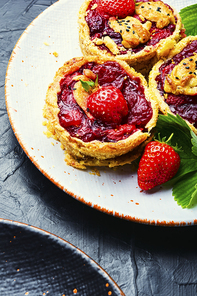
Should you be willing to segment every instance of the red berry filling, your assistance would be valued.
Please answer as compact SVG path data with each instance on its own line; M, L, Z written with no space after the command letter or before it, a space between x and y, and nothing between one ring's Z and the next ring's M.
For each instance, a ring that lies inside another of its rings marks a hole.
M129 76L121 66L116 62L109 61L99 65L93 62L85 64L77 71L64 77L60 82L60 87L61 91L57 94L59 110L59 119L60 125L66 129L72 137L76 137L86 142L97 140L104 142L116 142L127 138L138 130L144 131L146 125L152 117L152 110L150 102L146 100L143 87L139 78ZM101 118L96 118L96 120L91 120L79 106L74 98L73 91L76 81L72 80L73 76L82 75L84 69L88 69L98 75L98 82L101 87L114 87L120 91L124 101L122 104L127 104L121 116L121 120L116 122L106 122Z
M191 123L197 128L197 95L189 96L191 95L182 95L168 94L166 100L165 98L165 102L169 105L170 110L175 114L179 114L183 119L187 120ZM189 44L178 54L173 57L173 62L172 64L172 60L170 60L160 66L159 70L160 74L156 77L157 85L157 87L164 99L165 90L164 92L164 85L166 76L170 74L175 66L180 63L182 59L187 58L194 55L194 52L197 53L197 40L194 40Z
M109 27L108 22L110 16L99 12L97 9L91 9L93 5L97 3L97 0L92 0L87 10L88 12L87 16L86 17L86 21L89 27L91 40L93 40L96 38L101 38L107 36L109 36L118 46L122 46L122 37L120 33L116 33L113 29ZM155 45L162 39L164 39L168 37L173 34L175 30L175 26L174 24L170 24L164 28L163 29L159 29L157 28L155 23L153 21L152 26L150 30L151 36L151 38L146 43L138 45L138 46L132 49L126 50L121 51L120 54L125 54L131 51L135 53L136 53L142 50L147 46L151 46ZM109 52L111 51L103 44L101 45L95 45L97 46L102 50L106 50ZM134 14L132 16L138 19L141 23L145 23L146 21L147 20L142 21L139 17L139 16ZM140 2L148 2L148 0L138 0L134 2L136 3ZM155 3L159 0L154 0ZM172 10L170 7L169 8Z

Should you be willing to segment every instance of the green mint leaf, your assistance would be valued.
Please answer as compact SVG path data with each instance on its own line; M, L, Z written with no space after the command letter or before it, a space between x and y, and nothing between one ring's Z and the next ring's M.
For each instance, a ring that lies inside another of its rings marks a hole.
M181 206L183 208L190 208L196 204L197 202L197 172L193 173L191 173L184 176L180 181L176 183L176 186L174 186L172 193L174 197L174 198L177 202L177 204Z
M91 89L95 87L95 82L91 80L89 81L84 81L80 79L80 81L82 85L85 90L85 91L89 92Z
M184 23L184 28L186 29L185 33L188 37L190 35L194 36L197 35L197 4L193 4L193 5L188 6L180 10L180 14L182 21L183 25Z
M82 86L85 90L85 91L89 92L93 89L98 86L98 75L96 75L95 83L93 80L85 81L84 81L80 79L80 81L82 85Z

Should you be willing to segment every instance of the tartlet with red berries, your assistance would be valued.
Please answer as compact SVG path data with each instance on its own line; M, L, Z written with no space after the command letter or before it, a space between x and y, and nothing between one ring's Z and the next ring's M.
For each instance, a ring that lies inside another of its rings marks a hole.
M83 55L114 56L121 60L125 61L137 70L143 72L144 67L150 68L152 62L168 55L169 52L184 34L180 17L176 10L163 2L155 0L151 1L143 0L113 0L85 0L80 9L78 18L79 28L79 39L80 45Z
M180 115L186 121L193 131L197 134L197 36L188 36L180 41L170 53L169 57L165 60L161 60L157 62L151 71L149 77L149 87L153 95L158 102L160 111L166 115L167 113L176 114Z
M51 135L61 142L62 147L65 151L65 160L67 164L77 168L84 169L88 166L104 166L113 167L130 163L138 157L139 157L145 143L151 139L151 131L156 124L158 113L158 107L156 102L151 98L145 78L140 74L131 69L127 63L122 61L118 61L114 58L103 58L90 56L92 57L84 57L74 58L65 63L57 72L52 83L48 87L44 109L44 117L48 119L47 128Z

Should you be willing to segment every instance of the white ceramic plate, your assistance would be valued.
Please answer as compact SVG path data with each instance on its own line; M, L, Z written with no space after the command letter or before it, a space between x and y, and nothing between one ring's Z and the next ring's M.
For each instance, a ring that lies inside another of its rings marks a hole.
M32 22L24 32L15 47L11 56L8 66L6 78L6 102L9 118L13 129L20 144L28 156L39 170L56 185L75 198L101 211L126 219L142 223L161 225L188 225L197 224L197 207L190 209L183 209L174 201L171 191L162 189L149 193L141 192L138 186L136 174L129 165L115 170L103 168L99 168L100 176L92 172L92 169L85 171L78 170L66 165L64 161L64 154L58 143L44 135L44 131L42 111L44 104L46 91L49 84L52 81L57 69L62 66L65 61L82 55L79 47L78 36L77 14L83 0L60 0L47 9ZM196 3L196 0L181 1L167 0L166 2L175 7L178 11L185 6ZM59 56L55 57L54 52L58 52Z

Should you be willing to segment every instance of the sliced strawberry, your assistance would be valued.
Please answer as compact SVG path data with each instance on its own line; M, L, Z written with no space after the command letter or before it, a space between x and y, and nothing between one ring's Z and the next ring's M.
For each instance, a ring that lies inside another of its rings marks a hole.
M124 18L129 15L133 15L135 10L135 4L134 0L98 0L97 3L97 9L99 13L103 13L107 14L111 16L116 16L120 18Z
M140 160L138 170L138 184L142 190L147 190L151 189L168 181L175 176L179 168L180 164L180 159L179 155L172 147L165 143L156 141L152 141L146 145L143 156Z
M125 116L127 116L128 112L128 108L127 103L122 94L120 90L115 87L111 86L106 86L100 88L96 91L91 94L88 98L87 103L88 112L90 112L96 119L100 119L102 122L107 123L111 123L120 124Z

